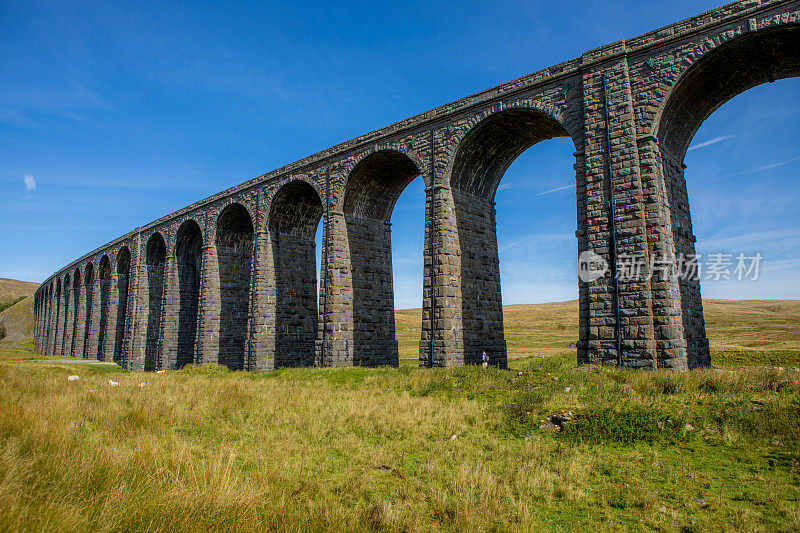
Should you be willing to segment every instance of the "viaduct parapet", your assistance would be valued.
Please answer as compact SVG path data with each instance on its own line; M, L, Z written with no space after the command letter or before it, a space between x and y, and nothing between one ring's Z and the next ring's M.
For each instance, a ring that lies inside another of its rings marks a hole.
M338 145L217 194L136 229L65 266L42 284L35 296L35 343L38 353L112 360L131 370L175 369L187 364L223 364L233 369L250 370L303 365L398 365L393 304L390 219L395 202L408 183L421 174L426 186L423 310L419 355L420 366L453 366L478 363L485 349L495 365L506 366L494 196L503 174L516 157L532 145L561 135L574 141L578 254L590 249L613 265L623 254L649 260L695 253L682 159L697 128L721 104L752 86L800 74L800 1L742 0L631 39L618 41L587 52L576 58L437 108ZM664 273L651 277L603 277L590 282L579 281L579 322L578 363L619 363L632 367L685 369L711 364L698 282ZM323 224L322 276L317 280L314 235L319 224Z

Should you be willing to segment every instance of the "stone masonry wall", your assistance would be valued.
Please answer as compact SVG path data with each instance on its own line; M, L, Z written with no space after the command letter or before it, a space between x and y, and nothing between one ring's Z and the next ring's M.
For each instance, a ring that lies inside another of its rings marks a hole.
M105 344L109 319L109 307L111 288L111 275L110 264L101 262L99 281L100 285L100 301L97 331L97 359L104 360L109 356Z
M391 244L391 224L380 219L362 218L346 215L345 219L350 261L346 268L351 277L353 334L352 339L352 364L356 366L377 366L384 365L397 366L399 362L398 345L395 338L394 299L392 277Z
M178 234L176 247L177 295L173 293L167 295L169 300L178 300L177 321L169 323L177 329L177 340L174 357L171 352L167 359L174 362L174 366L168 363L168 368L180 368L195 361L195 354L198 340L199 302L202 260L202 236L198 225L193 222L188 226L182 227Z
M120 363L124 363L126 359L126 354L124 353L125 339L127 329L126 325L128 313L128 299L129 285L130 261L129 256L120 262L116 278L116 311L115 332L113 348L113 361Z
M313 236L297 235L277 232L271 239L274 279L274 322L270 330L274 333L274 368L290 366L308 366L314 364L316 339L318 328L317 317L316 248Z
M459 284L461 291L461 324L459 329L463 354L461 364L481 364L482 352L486 351L492 365L507 367L507 354L504 336L499 264L496 234L495 204L477 195L453 190L461 255L460 260Z
M253 226L244 208L233 210L221 214L216 234L217 265L219 274L218 288L220 301L219 337L219 363L233 370L241 370L245 368L246 357L245 350L248 332L249 298L251 287L251 259L253 251Z
M92 359L96 358L96 354L92 343L93 333L97 333L92 327L93 321L95 280L94 273L93 264L89 263L86 268L84 278L85 282L84 287L84 306L85 310L81 326L83 329L83 343L80 349L79 355Z
M146 269L148 293L147 325L144 366L144 371L161 369L160 347L164 284L166 253L166 246L162 237L158 234L151 238L147 250Z

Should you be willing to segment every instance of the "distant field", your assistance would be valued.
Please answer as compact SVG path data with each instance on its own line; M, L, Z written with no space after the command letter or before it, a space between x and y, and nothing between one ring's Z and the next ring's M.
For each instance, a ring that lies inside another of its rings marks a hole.
M734 366L744 364L800 366L800 300L703 300L708 334L712 349L712 363L716 365ZM528 305L504 306L505 337L510 358L518 358L548 356L575 356L575 346L578 336L578 301ZM415 366L418 355L421 320L421 309L396 310L396 330L402 364ZM32 297L0 313L0 324L6 323L7 340L19 341L31 335L33 320ZM34 284L16 281L24 288Z
M712 364L719 365L758 364L800 366L800 300L714 300L704 300L704 311L712 352ZM504 306L505 335L509 357L550 356L575 355L574 345L578 337L578 301L554 303ZM401 358L417 358L421 320L421 309L396 311L396 326Z

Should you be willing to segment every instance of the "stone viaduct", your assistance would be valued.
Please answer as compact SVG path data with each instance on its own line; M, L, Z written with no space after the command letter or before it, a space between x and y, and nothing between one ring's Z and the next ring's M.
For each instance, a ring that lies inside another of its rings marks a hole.
M408 183L421 174L426 185L423 314L419 353L420 366L450 366L477 363L484 348L494 363L505 367L506 359L493 196L506 169L526 148L557 136L570 137L574 143L578 253L590 249L615 265L622 254L651 259L695 251L682 160L698 126L721 104L752 86L800 74L800 1L742 0L640 36L608 44L576 58L374 131L258 177L147 224L74 261L48 278L35 294L35 342L38 353L112 360L132 370L176 369L186 364L223 364L232 369L249 370L306 365L398 365L393 306L390 220L395 202ZM698 282L665 273L622 280L612 274L590 282L579 281L579 322L578 363L606 363L648 368L691 368L711 363ZM314 232L323 224L322 272L318 302Z

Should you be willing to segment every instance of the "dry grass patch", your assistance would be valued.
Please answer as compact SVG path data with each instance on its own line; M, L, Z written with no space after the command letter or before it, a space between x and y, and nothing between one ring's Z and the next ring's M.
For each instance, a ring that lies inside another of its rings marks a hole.
M106 367L55 363L0 363L0 509L0 522L6 529L124 530L443 530L667 528L693 523L709 528L734 521L747 530L790 525L798 496L798 436L794 430L798 381L797 373L750 369L683 374L630 372L613 369L581 369L549 357L518 371L472 368L444 370L392 369L295 369L264 373L244 373L197 367L165 374L108 373ZM598 411L658 414L655 418L607 417L593 423L657 424L665 415L697 428L677 438L580 439L580 420L592 422ZM539 421L550 412L566 408L576 413L576 425L556 435L538 428ZM69 374L80 375L80 381L67 381ZM703 508L694 499L712 502Z

